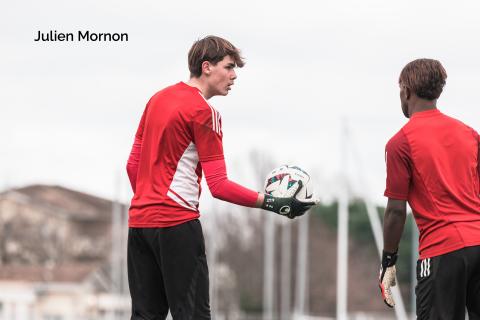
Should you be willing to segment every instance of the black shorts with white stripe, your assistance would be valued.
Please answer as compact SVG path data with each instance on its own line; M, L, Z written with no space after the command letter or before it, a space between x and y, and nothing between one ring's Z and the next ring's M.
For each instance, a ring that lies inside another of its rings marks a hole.
M480 320L480 246L473 246L464 248L438 256L417 261L416 276L417 276L416 297L416 305L417 319L421 320L432 319L446 319L450 320L465 319L465 308L467 309L470 320Z

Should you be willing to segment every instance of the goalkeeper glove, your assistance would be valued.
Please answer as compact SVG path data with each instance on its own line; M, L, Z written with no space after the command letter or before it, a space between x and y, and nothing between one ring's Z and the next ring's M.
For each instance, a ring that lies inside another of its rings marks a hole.
M395 278L396 272L395 264L397 260L398 256L397 252L393 253L390 253L383 251L381 267L380 266L379 285L381 291L382 297L386 305L392 308L395 306L395 303L392 296L391 287L395 286L396 282Z
M299 201L296 197L303 185L301 179L297 184L297 189L292 197L283 198L281 197L275 197L271 195L267 194L264 195L264 201L261 207L266 210L272 211L278 214L286 216L291 219L302 215L317 203L314 201Z

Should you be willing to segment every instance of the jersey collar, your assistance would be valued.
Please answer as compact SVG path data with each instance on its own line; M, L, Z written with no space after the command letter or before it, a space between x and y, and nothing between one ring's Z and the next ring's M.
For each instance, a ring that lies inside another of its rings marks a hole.
M435 108L436 109L433 109L417 112L413 114L410 118L411 119L424 117L428 117L436 115L441 114L441 112L439 109Z

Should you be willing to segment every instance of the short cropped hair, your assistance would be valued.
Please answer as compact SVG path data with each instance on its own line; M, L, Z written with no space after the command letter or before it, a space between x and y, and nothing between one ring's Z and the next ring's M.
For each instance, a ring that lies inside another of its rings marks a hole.
M236 66L243 67L245 63L240 55L240 51L228 41L222 38L215 36L208 36L204 38L197 40L192 46L188 54L188 62L191 77L200 77L202 73L202 62L207 61L215 65L226 56L231 56Z
M445 70L439 61L432 59L419 59L412 61L405 66L401 72L399 79L399 84L411 89L418 97L428 100L435 100L441 95L444 86L446 82L447 74Z

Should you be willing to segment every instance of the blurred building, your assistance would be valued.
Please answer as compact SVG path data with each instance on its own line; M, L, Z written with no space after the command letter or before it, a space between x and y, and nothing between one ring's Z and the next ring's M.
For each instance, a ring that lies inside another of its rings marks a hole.
M40 320L127 319L130 312L125 260L126 222L125 207L118 203L61 187L55 186L35 185L22 188L8 190L0 194L0 320L20 320L27 319Z

